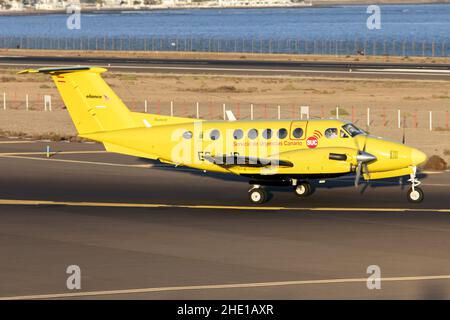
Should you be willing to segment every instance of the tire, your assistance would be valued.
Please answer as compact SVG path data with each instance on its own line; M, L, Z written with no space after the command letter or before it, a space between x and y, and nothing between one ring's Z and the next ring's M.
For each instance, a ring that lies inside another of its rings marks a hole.
M305 197L311 195L313 192L313 190L311 186L308 182L302 182L294 186L294 192L297 196L301 197Z
M267 194L265 190L261 188L253 188L249 190L249 200L254 204L260 204L264 203L267 199Z
M424 193L421 188L417 187L415 187L414 193L412 188L411 188L408 190L407 195L408 201L412 203L421 203L424 199Z

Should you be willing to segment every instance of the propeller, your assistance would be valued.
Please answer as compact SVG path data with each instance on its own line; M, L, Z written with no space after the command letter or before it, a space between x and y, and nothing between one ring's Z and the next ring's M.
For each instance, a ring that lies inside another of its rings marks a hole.
M365 151L366 149L367 139L367 135L365 135L364 144L362 149L361 149L357 140L358 139L354 139L358 150L358 153L356 157L357 163L356 173L355 180L355 187L358 187L360 178L362 173L365 174L369 175L369 179L370 178L370 174L368 168L368 163L369 163L376 160L377 158L373 155Z

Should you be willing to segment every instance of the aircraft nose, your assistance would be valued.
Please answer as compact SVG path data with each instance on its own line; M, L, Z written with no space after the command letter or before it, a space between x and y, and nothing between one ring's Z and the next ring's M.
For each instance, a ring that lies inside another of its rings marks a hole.
M427 158L426 154L419 150L413 148L411 152L411 157L412 165L415 166L419 165L424 162Z

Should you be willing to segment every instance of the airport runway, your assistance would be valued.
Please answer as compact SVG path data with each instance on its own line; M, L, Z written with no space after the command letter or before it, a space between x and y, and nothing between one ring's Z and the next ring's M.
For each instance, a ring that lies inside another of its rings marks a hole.
M450 64L380 63L352 62L316 62L306 61L302 62L284 61L222 60L157 59L129 58L58 57L20 56L0 56L0 66L6 67L23 68L74 65L93 65L107 67L112 70L128 72L192 74L235 75L282 76L296 76L348 78L374 78L430 80L450 80Z
M99 144L61 143L0 139L0 262L0 298L20 298L193 299L201 298L276 299L329 299L450 298L450 172L421 174L426 198L421 205L411 205L406 200L406 192L395 180L367 188L363 196L354 189L351 178L319 184L316 193L307 199L296 198L288 189L270 189L273 198L261 207L250 205L247 200L248 183L242 178L209 174L104 152ZM82 276L82 289L73 291L66 289L66 268L70 265L80 265ZM374 264L381 268L381 290L369 290L366 285L367 267ZM45 152L46 145L51 145L51 157L47 158Z

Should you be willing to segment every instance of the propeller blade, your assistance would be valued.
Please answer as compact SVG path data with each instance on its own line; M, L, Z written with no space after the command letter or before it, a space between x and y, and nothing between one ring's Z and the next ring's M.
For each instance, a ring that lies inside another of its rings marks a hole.
M364 194L365 190L369 187L369 183L366 183L363 187L362 189L361 187L360 193L361 195Z
M365 135L364 143L362 151L365 152L366 148L367 140L367 135Z
M362 162L360 161L359 160L358 165L356 170L355 183L355 187L357 188L359 184L360 176L361 176Z
M368 165L369 164L365 163L363 165L363 173L367 175L368 176L368 180L370 180L370 173L368 169Z
M358 137L357 137L353 139L355 143L356 147L356 148L358 151L359 152L361 150L358 142Z
M356 155L357 164L355 180L355 187L358 187L360 178L362 173L366 174L370 180L370 174L368 168L368 163L376 160L377 158L373 155L365 151L366 149L368 135L366 134L364 138L364 141L363 148L361 149L357 139L354 139L357 149L357 157Z

